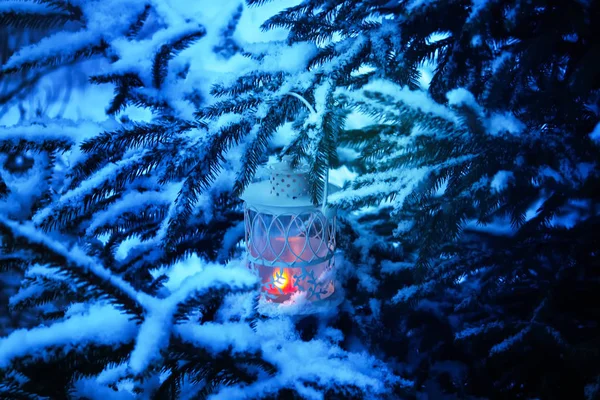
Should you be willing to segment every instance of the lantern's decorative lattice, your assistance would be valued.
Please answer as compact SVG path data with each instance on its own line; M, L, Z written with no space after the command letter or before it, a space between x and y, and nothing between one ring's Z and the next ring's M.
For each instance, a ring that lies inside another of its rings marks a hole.
M281 163L272 167L269 180L252 184L242 196L245 201L245 232L247 255L250 267L257 273L261 281L263 293L267 299L276 302L284 302L297 293L305 293L307 300L321 300L331 295L334 291L334 254L336 247L336 218L334 209L314 206L309 197L305 172L291 169L287 163Z

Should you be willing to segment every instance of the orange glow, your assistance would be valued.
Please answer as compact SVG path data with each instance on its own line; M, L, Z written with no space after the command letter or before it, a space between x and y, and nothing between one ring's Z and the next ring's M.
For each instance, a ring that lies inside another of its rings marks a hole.
M267 292L270 294L278 295L282 293L285 294L293 293L297 291L297 289L294 285L294 280L291 274L290 269L286 268L274 268L272 276L274 283L267 288Z

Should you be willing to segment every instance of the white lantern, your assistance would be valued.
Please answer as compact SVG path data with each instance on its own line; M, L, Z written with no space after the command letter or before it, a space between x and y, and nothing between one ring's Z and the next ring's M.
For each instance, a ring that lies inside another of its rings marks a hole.
M267 300L278 303L285 302L295 295L304 293L307 300L312 301L325 299L334 293L334 254L336 247L336 210L326 206L324 202L322 207L313 205L308 190L307 171L302 169L292 169L286 161L268 166L270 179L251 184L241 196L244 201L245 231L247 254L249 265L258 275L261 281L261 291ZM328 183L325 195L339 188Z

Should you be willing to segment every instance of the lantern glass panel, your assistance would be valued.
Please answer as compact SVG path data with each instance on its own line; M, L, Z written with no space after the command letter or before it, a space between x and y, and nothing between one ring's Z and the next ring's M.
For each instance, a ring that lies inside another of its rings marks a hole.
M276 302L287 301L295 292L306 292L307 299L314 300L322 299L332 294L334 290L332 275L335 246L335 215L328 219L319 209L298 213L272 214L247 207L245 213L246 235L250 264L257 272L262 283L263 293L270 299Z
M319 212L306 212L298 215L290 214L276 215L259 212L249 209L247 213L247 241L250 255L254 258L260 258L269 262L278 261L287 263L304 262L313 262L328 256L335 248L334 236L333 221L328 222L325 216Z

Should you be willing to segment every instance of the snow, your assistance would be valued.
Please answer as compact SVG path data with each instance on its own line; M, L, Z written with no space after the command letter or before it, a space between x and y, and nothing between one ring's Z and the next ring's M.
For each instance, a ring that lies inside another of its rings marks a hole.
M417 293L419 289L419 285L410 285L399 290L396 294L392 299L393 304L394 303L398 303L407 301Z
M359 280L359 285L360 289L370 293L376 293L378 286L379 282L373 277L369 274L368 269L362 266L358 266L356 273Z
M373 298L369 300L369 305L374 319L379 319L381 314L381 309L382 301L378 299Z
M404 200L414 189L419 182L426 176L428 168L420 168L418 169L404 169L394 170L384 173L367 174L357 178L352 182L356 185L359 184L363 186L334 193L329 196L329 203L345 208L349 207L356 202L363 201L365 197L371 197L381 198L391 193L395 194L394 203L396 207L400 207Z
M256 277L247 269L235 265L230 268L225 268L219 265L201 265L196 264L197 273L184 278L176 289L167 297L163 299L151 298L144 302L148 313L140 328L136 341L135 347L130 357L129 366L132 372L139 374L146 370L152 362L159 360L161 351L168 346L173 322L173 314L177 311L177 306L194 296L198 296L211 289L228 288L232 290L240 289L249 290L256 286ZM185 336L186 328L177 327L175 331ZM204 331L204 337L216 331ZM191 333L200 335L203 331ZM198 341L203 336L198 336Z
M140 374L149 367L151 363L160 359L160 353L168 344L170 333L170 325L174 309L168 304L163 304L159 301L154 301L150 310L140 328L137 335L134 348L130 356L129 363L130 370L135 374Z
M83 346L90 344L109 345L117 345L130 342L134 339L135 329L135 324L128 320L128 316L108 305L91 305L85 313L74 315L64 321L57 322L50 326L42 326L29 329L21 329L14 331L6 337L0 339L0 368L7 368L15 358L26 356L45 358L45 349L52 346L60 346L67 350L72 347ZM116 336L115 332L120 332Z
M265 30L260 27L268 18L287 8L295 6L302 2L300 0L278 0L265 2L259 7L245 7L240 20L238 28L236 31L236 38L243 43L272 42L281 41L287 38L289 31L283 28L279 28L270 30ZM220 3L214 3L217 10Z
M532 329L528 326L518 332L492 347L489 352L490 356L505 351L509 349L517 343L523 340L524 336Z
M6 140L17 141L22 139L37 142L56 140L65 140L70 144L74 144L92 137L102 131L104 127L93 122L87 121L82 121L75 123L74 121L65 119L54 119L41 123L34 123L29 125L9 126L4 126L0 125L0 140Z
M410 386L412 382L402 380L391 376L383 363L368 354L347 352L332 344L331 340L336 341L341 339L337 331L329 329L324 331L319 337L307 342L299 341L293 325L289 319L270 319L263 321L259 321L256 326L256 335L263 351L265 359L278 367L278 373L272 377L267 377L247 386L235 385L223 388L212 398L245 399L267 394L276 394L281 388L292 387L308 399L323 399L323 391L314 389L303 383L313 381L325 387L335 387L341 385L354 385L375 397L387 391L386 386L395 383Z
M304 70L310 59L316 54L317 48L314 44L306 42L294 43L292 46L271 46L269 53L263 60L261 64L261 70L268 72L273 72L280 71L292 73L296 73Z
M45 15L58 12L58 10L44 5L39 3L35 3L13 0L3 0L0 4L0 13L6 13L10 12L19 13L32 13Z
M506 133L514 135L518 135L524 130L525 125L510 112L497 112L487 116L483 109L476 100L473 94L466 89L462 88L450 90L446 95L449 105L454 106L466 106L475 111L482 120L488 134L495 136Z
M478 115L482 116L485 114L482 107L478 104L473 94L466 89L462 88L458 88L450 91L446 94L448 100L448 104L452 106L466 106L476 111Z
M503 113L496 113L492 114L486 122L486 126L488 127L488 133L492 135L497 135L501 133L508 132L509 134L518 135L524 130L525 126L521 121L519 121L512 113L507 112Z
M489 329L504 329L504 323L500 322L492 322L485 325L467 328L460 331L455 334L455 339L458 340L467 339L479 335L486 333Z
M67 57L71 55L75 52L99 45L101 37L95 32L86 30L82 30L74 34L71 32L58 32L48 37L44 38L36 45L23 48L13 55L10 58L2 67L3 70L9 70L13 68L19 68L21 65L39 60L44 60L50 57Z
M73 390L70 394L76 398L84 398L92 400L103 400L107 399L122 400L131 400L136 399L136 397L131 390L119 390L117 391L104 385L93 378L81 378L74 381L73 386Z
M463 228L477 232L483 232L499 236L511 236L516 233L516 229L511 224L510 219L506 216L501 217L495 217L492 221L485 224L480 224L476 219L470 220L465 223Z
M385 274L393 274L401 271L408 270L414 268L414 264L409 262L394 262L387 260L383 260L381 263L381 272Z
M167 189L167 192L145 191L147 192L131 192L127 193L120 199L116 202L111 204L108 208L95 214L93 221L90 224L87 229L87 234L92 235L97 228L114 223L115 223L119 216L126 212L135 210L150 205L163 205L170 204L173 199Z
M244 237L245 229L243 221L241 221L230 228L224 233L223 238L221 249L219 253L219 259L227 259L229 255L228 252L236 246Z
M363 91L367 92L371 91L380 93L386 95L391 96L393 100L409 105L420 110L425 113L435 115L453 122L457 122L456 116L447 108L434 101L426 92L419 90L410 90L407 86L402 87L388 81L379 80L374 80L363 87ZM353 99L360 100L359 95L352 93L344 93Z
M65 248L63 245L42 234L33 227L31 223L21 224L6 220L3 216L0 215L0 224L4 225L10 228L15 236L26 238L29 242L45 246L57 254L62 256L76 268L80 269L84 272L89 272L105 281L108 281L124 294L133 300L142 303L149 297L145 294L139 293L133 289L129 283L114 275L108 270L98 264L95 260L88 256L81 250L75 246L70 249Z
M406 5L406 9L409 13L416 10L421 11L423 10L417 10L420 8L424 8L437 1L438 0L412 0Z
M471 21L475 19L481 11L482 10L484 9L486 5L489 0L472 0L472 3L471 12L467 20L467 21Z
M514 175L512 171L501 170L496 173L492 179L490 185L492 189L496 192L500 192L504 190L514 178Z
M357 173L350 170L347 166L344 165L339 168L335 169L330 169L329 178L330 183L339 187L343 187L346 182L353 181L358 175Z
M234 353L252 352L260 350L260 341L248 324L243 322L207 323L200 325L196 323L191 322L177 325L174 328L176 334L183 340L191 343L199 347L207 349L216 354L228 350L230 347Z
M504 51L493 61L492 66L492 71L495 73L502 67L504 63L508 62L513 56L512 52Z

